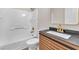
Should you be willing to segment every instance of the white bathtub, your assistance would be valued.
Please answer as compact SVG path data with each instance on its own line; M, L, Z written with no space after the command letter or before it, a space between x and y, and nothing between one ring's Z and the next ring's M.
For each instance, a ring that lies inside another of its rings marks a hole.
M1 46L0 45L0 50L23 50L21 49L27 48L26 41L32 38L33 37L27 37L29 38L25 38L14 42L10 42L9 44L5 44Z

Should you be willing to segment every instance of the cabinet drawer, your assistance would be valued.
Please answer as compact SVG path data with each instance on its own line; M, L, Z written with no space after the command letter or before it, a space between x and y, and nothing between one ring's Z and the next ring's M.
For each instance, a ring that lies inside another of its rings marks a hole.
M57 42L56 42L52 39L46 37L42 35L40 35L40 47L39 48L43 50L43 49L47 50L68 50L70 49L64 46L65 45L60 44ZM46 48L47 49L45 49L45 48Z

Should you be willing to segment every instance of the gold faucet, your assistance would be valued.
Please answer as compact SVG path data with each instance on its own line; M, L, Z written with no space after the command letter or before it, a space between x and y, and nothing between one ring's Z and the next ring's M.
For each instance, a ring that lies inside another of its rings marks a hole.
M57 28L57 32L64 32L64 31L61 24L59 24Z

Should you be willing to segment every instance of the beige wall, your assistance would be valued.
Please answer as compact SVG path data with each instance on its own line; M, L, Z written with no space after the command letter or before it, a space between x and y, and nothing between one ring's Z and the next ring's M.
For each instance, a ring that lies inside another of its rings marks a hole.
M41 30L48 29L50 25L50 9L48 8L39 8L38 11L38 26L39 30Z
M64 12L64 8L53 8L50 10L51 14L51 23L54 24L64 24L64 20L62 20L66 17L63 16L65 15Z

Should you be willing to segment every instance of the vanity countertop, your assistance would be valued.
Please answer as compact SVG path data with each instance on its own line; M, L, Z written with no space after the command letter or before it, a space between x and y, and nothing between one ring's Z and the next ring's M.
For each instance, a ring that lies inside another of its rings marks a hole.
M53 39L59 42L62 42L64 44L69 45L76 48L77 49L79 49L79 35L78 34L66 33L64 34L68 34L72 36L68 39L66 39L59 37L58 36L47 33L47 31L54 31L52 30L46 29L48 30L44 30L39 32L40 34L45 36L51 39Z

